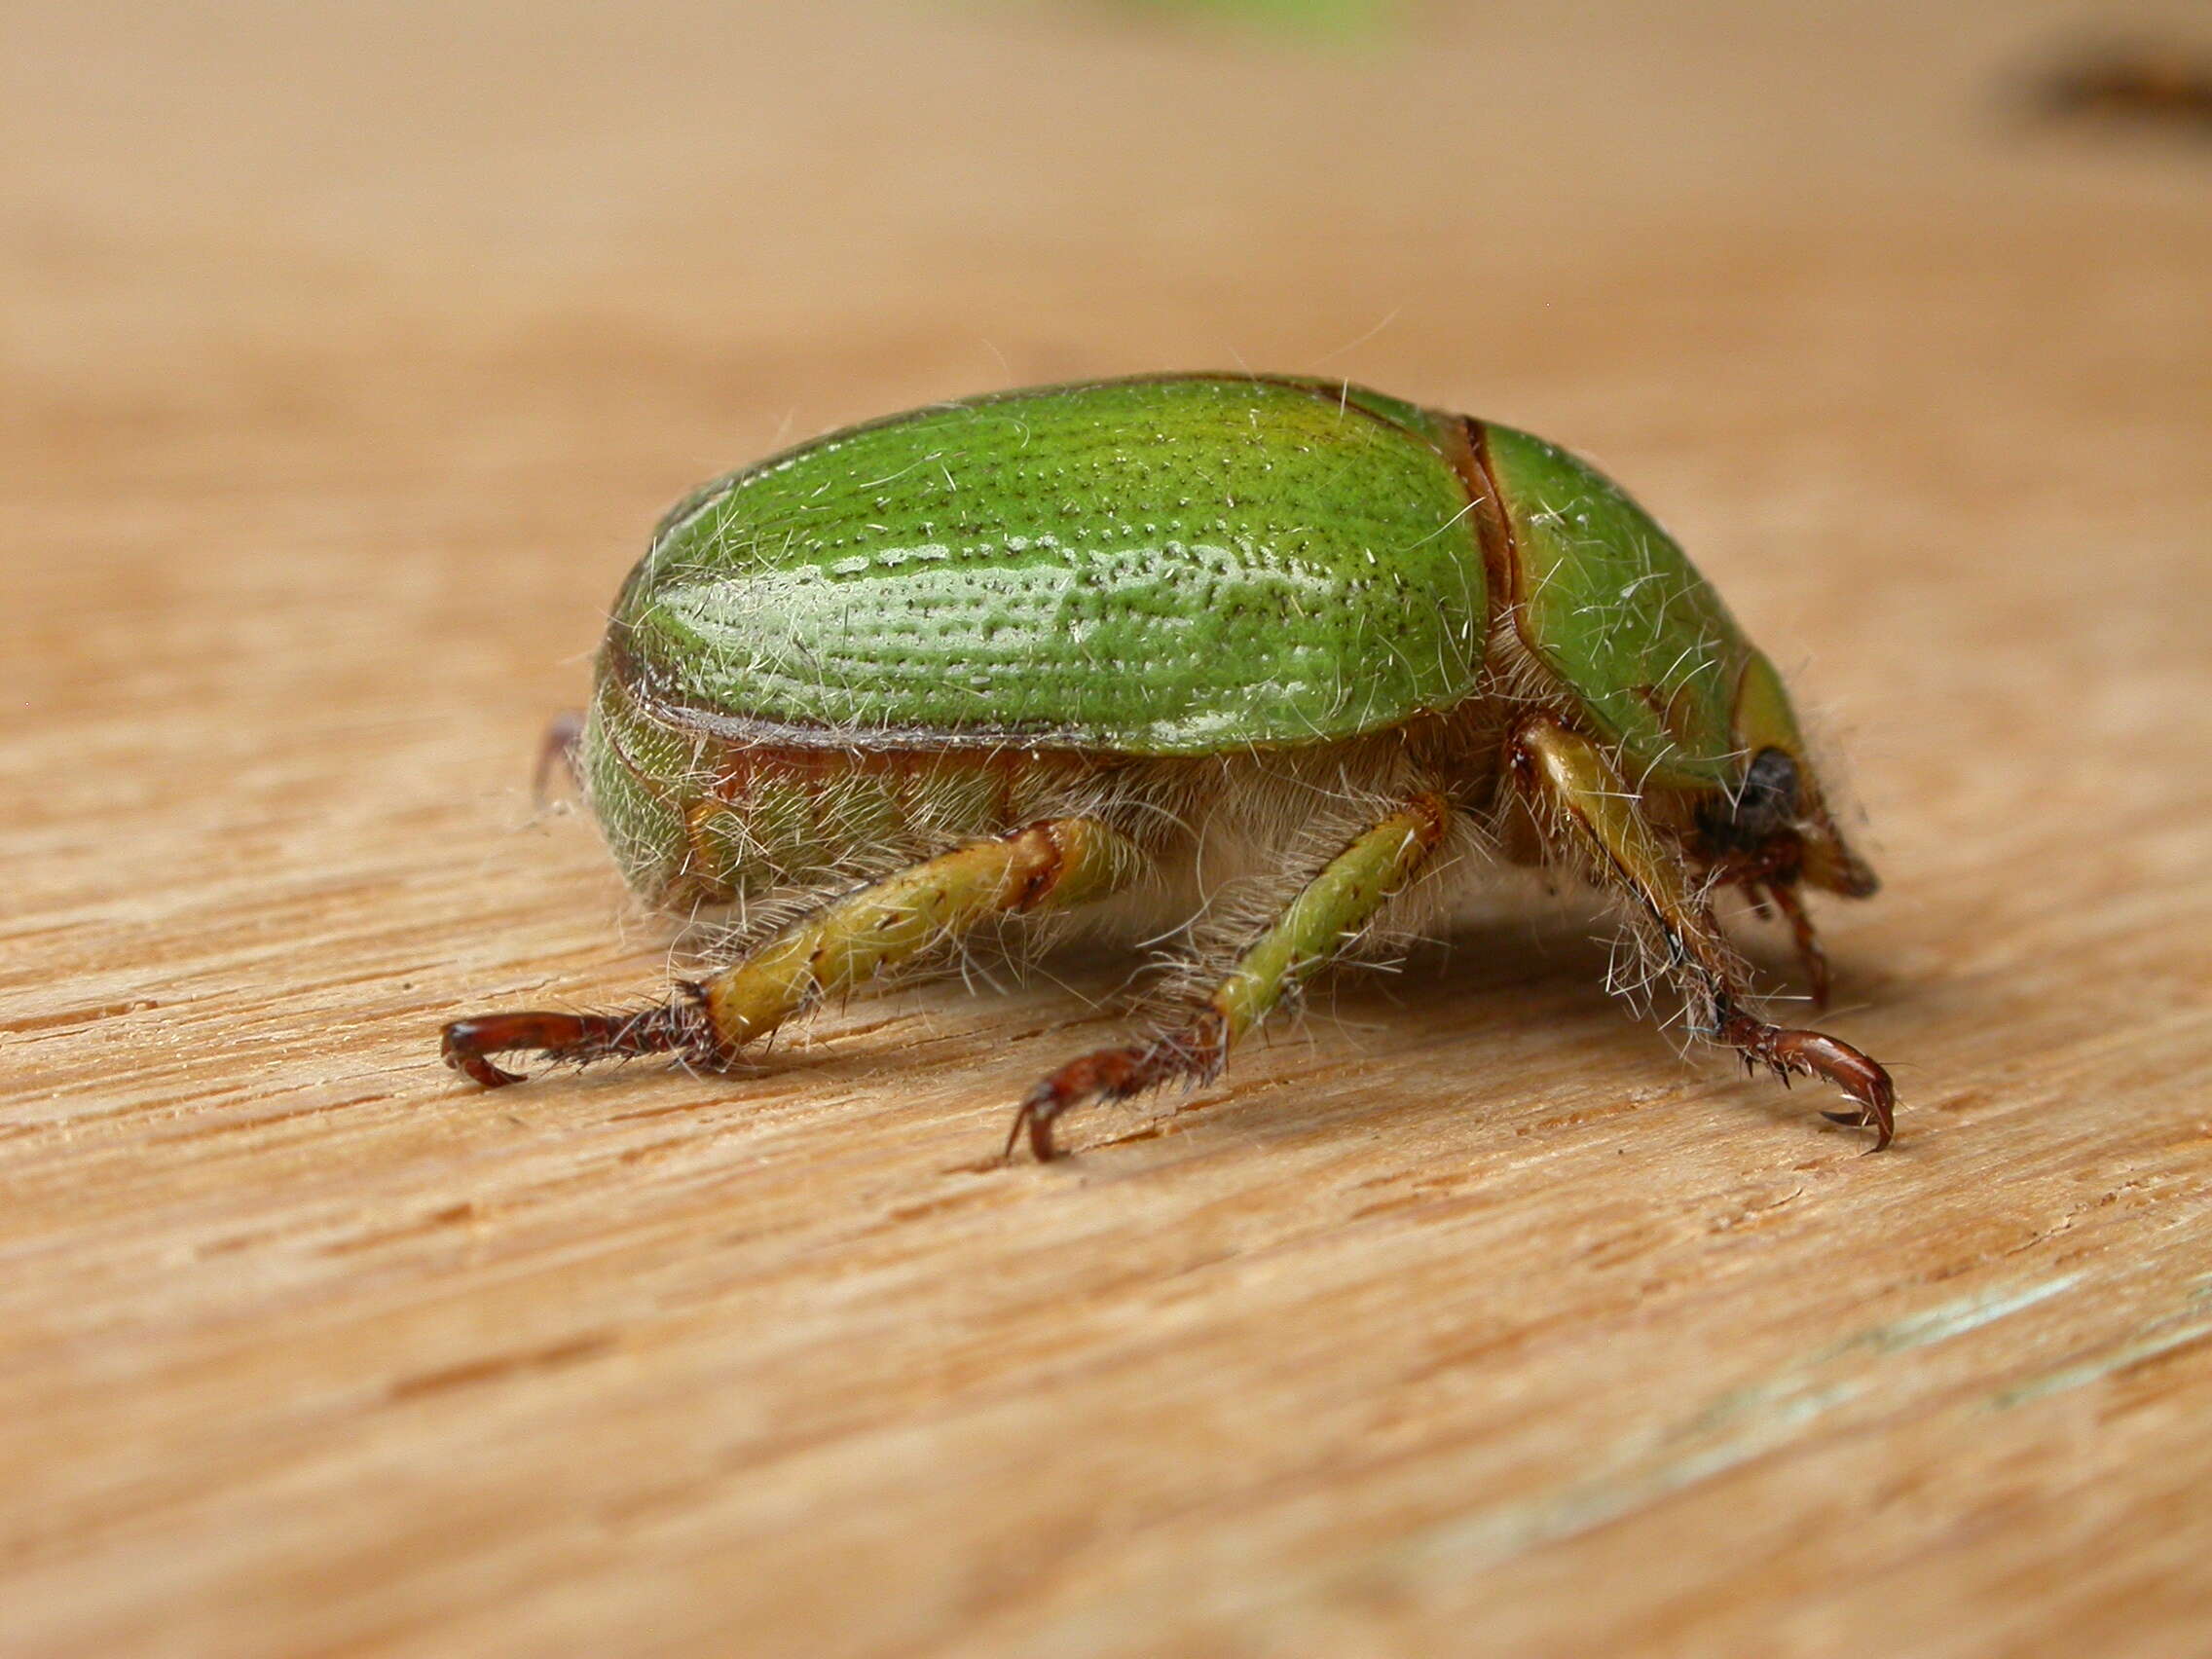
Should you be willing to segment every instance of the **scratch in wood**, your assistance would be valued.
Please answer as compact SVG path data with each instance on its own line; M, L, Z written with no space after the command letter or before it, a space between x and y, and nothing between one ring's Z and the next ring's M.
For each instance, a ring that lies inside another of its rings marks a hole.
M0 1032L22 1036L71 1029L134 1013L156 1010L164 1005L152 998L134 998L90 1007L83 1007L0 1022Z
M440 1206L405 1223L363 1233L323 1245L321 1255L343 1257L379 1249L412 1238L429 1235L481 1219L484 1213L474 1200L463 1200ZM219 1240L202 1249L203 1255L263 1241L260 1235L235 1240Z
M1825 1382L1817 1373L1854 1355L1883 1355L1918 1349L1964 1336L2070 1290L2083 1275L2071 1274L2039 1283L1977 1293L1849 1337L1776 1376L1720 1393L1689 1417L1617 1445L1599 1471L1526 1501L1494 1509L1424 1534L1410 1547L1423 1560L1452 1562L1456 1570L1465 1570L1470 1557L1490 1565L1594 1530L1791 1444L1806 1426L1870 1392L1870 1382L1848 1377Z
M1991 1409L2001 1411L2087 1385L2212 1338L2212 1317L2195 1317L2120 1346L2094 1357L1995 1392L1989 1403ZM2212 1284L2201 1285L2189 1300L2193 1307L2212 1302ZM2175 1317L2171 1314L2151 1322L2153 1328Z
M585 1360L612 1349L616 1345L611 1334L592 1333L535 1350L494 1356L397 1380L387 1387L387 1398L395 1402L473 1384L498 1381L516 1375L553 1370Z
M306 1106L265 1112L245 1117L228 1118L215 1122L197 1122L180 1128L165 1131L158 1137L161 1145L168 1146L237 1134L261 1131L303 1121L322 1118L362 1106L381 1104L397 1098L392 1091L377 1091Z
M1811 1363L1820 1364L1855 1350L1897 1352L1926 1346L1966 1334L2070 1290L2082 1280L2082 1274L2069 1274L2014 1289L1984 1291L1858 1334L1816 1355Z
M1788 1444L1800 1429L1862 1393L1856 1382L1815 1388L1788 1378L1724 1393L1681 1427L1620 1448L1606 1470L1524 1502L1508 1505L1422 1535L1409 1554L1432 1562L1449 1562L1456 1572L1498 1564L1530 1550L1589 1532ZM1670 1456L1668 1446L1702 1437L1730 1422L1745 1428L1699 1448Z

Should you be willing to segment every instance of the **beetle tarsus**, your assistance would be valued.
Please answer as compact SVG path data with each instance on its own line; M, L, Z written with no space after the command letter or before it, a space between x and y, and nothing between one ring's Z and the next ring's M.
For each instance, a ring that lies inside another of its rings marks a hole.
M711 1062L715 1055L712 1026L693 987L683 987L684 996L630 1014L573 1014L535 1011L487 1015L451 1022L441 1032L441 1053L447 1064L485 1088L499 1088L525 1081L525 1076L495 1064L490 1056L513 1051L535 1052L550 1062L580 1065L601 1059L678 1051Z
M493 1063L487 1056L488 1052L500 1051L488 1045L484 1030L487 1020L463 1020L450 1023L442 1031L441 1053L447 1064L486 1088L504 1087L526 1081L526 1075L508 1071Z
M1748 1064L1765 1064L1787 1087L1794 1074L1824 1080L1838 1088L1859 1109L1852 1113L1823 1113L1829 1121L1876 1130L1875 1152L1887 1147L1894 1137L1895 1086L1885 1068L1853 1047L1819 1032L1779 1028L1753 1019L1731 1007L1724 1009L1719 1021L1717 1039L1739 1049Z
M1001 1160L1010 1162L1025 1132L1032 1155L1041 1164L1056 1158L1051 1125L1058 1117L1091 1100L1119 1101L1182 1078L1202 1085L1218 1076L1227 1058L1226 1031L1218 1014L1209 1014L1189 1026L1150 1043L1098 1050L1065 1064L1039 1083L1017 1108Z

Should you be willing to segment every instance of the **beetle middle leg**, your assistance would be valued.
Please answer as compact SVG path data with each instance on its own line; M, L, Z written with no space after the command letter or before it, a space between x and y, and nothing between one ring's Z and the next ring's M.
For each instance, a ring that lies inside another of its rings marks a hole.
M1131 881L1142 866L1142 850L1123 832L1095 817L1043 820L1007 835L966 843L823 905L801 917L737 961L654 1007L627 1015L526 1012L461 1019L444 1027L441 1049L447 1063L488 1088L522 1081L492 1061L495 1054L530 1051L560 1064L675 1051L705 1066L726 1066L749 1044L824 999L858 988L889 969L947 948L994 918L1064 908L1105 897Z
M1206 1083L1219 1074L1232 1045L1256 1025L1283 999L1357 937L1389 898L1419 873L1448 834L1452 809L1439 794L1421 792L1361 832L1304 887L1214 988L1198 1014L1182 1026L1150 1043L1100 1050L1072 1061L1042 1081L1021 1103L1011 1128L1005 1154L1010 1157L1025 1132L1033 1155L1042 1162L1054 1157L1052 1124L1066 1112L1091 1099L1123 1099L1180 1077Z
M1825 1114L1830 1120L1876 1129L1875 1151L1889 1144L1893 1134L1894 1087L1885 1069L1860 1051L1818 1031L1783 1029L1754 1018L1743 1007L1746 994L1709 910L1681 861L1664 848L1643 814L1635 792L1597 746L1544 715L1525 719L1509 738L1508 756L1516 782L1544 822L1584 850L1606 883L1635 898L1664 941L1667 967L1681 986L1695 1036L1736 1049L1751 1066L1765 1065L1786 1083L1791 1074L1822 1078L1841 1089L1858 1110Z
M1765 890L1790 929L1794 948L1807 981L1815 1011L1825 1011L1830 998L1832 973L1794 878L1770 882Z

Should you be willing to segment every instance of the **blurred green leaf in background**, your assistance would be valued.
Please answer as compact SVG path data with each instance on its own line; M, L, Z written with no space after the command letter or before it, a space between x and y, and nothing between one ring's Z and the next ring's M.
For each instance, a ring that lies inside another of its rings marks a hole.
M1406 9L1403 0L1111 0L1116 9L1146 14L1200 16L1255 21L1313 33L1351 37L1381 32L1399 19Z

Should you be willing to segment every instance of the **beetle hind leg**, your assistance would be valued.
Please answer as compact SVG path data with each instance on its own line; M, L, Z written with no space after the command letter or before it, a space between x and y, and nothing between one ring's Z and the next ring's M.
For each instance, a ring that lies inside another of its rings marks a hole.
M1779 1028L1746 1014L1738 973L1699 892L1679 858L1667 851L1643 815L1635 793L1597 746L1544 715L1525 719L1509 740L1508 756L1516 783L1557 836L1581 850L1603 883L1631 896L1650 925L1667 971L1682 988L1690 1028L1698 1038L1736 1049L1752 1070L1763 1065L1786 1083L1792 1075L1826 1080L1853 1102L1853 1112L1825 1114L1834 1121L1876 1130L1875 1151L1889 1145L1894 1132L1895 1088L1884 1067L1850 1046L1817 1031ZM1779 884L1768 889L1792 925L1818 988L1825 997L1825 968L1793 890Z
M533 773L533 799L542 809L550 798L551 787L557 770L564 775L571 789L581 788L581 749L586 720L580 710L565 710L552 717L541 736Z
M736 961L697 983L681 983L667 1001L628 1015L522 1012L457 1020L443 1028L442 1051L446 1063L487 1088L523 1081L492 1061L495 1054L527 1051L559 1065L671 1051L709 1069L729 1065L746 1046L830 996L858 989L890 970L946 951L976 930L999 918L1068 907L1104 897L1130 882L1143 865L1139 846L1099 818L1047 819L1002 836L965 843L815 908Z
M1453 816L1442 796L1424 791L1361 831L1304 887L1210 992L1203 1007L1186 1024L1149 1043L1104 1049L1080 1057L1048 1076L1023 1100L1011 1126L1006 1152L1010 1158L1025 1133L1033 1155L1042 1162L1054 1157L1052 1126L1055 1120L1090 1099L1120 1100L1182 1078L1204 1084L1220 1074L1232 1046L1362 933L1388 899L1419 874L1445 840Z
M684 981L668 1001L628 1014L528 1012L489 1015L450 1022L441 1033L441 1053L447 1064L489 1088L526 1081L523 1076L493 1063L492 1054L533 1051L550 1063L582 1065L597 1060L680 1051L703 1059L714 1051L714 1039L701 986Z

